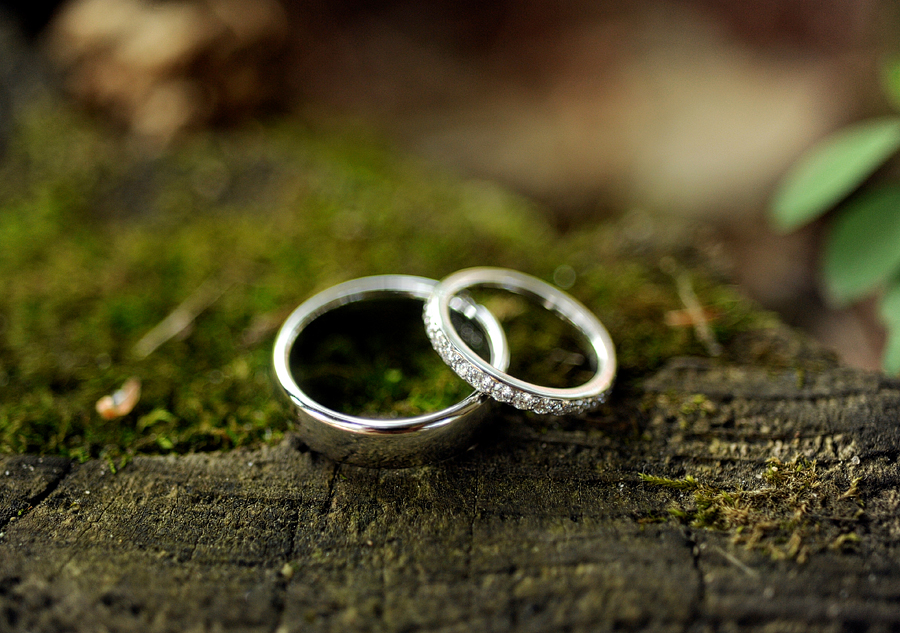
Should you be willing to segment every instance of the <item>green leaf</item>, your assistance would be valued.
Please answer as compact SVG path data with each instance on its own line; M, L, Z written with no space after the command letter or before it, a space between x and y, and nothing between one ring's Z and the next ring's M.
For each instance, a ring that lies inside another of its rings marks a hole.
M805 154L783 180L775 195L771 212L772 219L779 230L788 232L822 215L855 189L895 152L900 148L900 118L891 117L867 121L844 129L827 138Z
M880 315L885 324L891 326L895 326L900 330L900 277L894 281L894 282L886 291L880 302L879 309Z
M893 58L882 65L881 72L881 82L883 90L886 95L891 101L895 107L900 107L900 58Z
M900 374L900 278L896 278L881 299L879 306L879 313L887 328L887 338L882 360L882 365L885 372L894 375Z
M900 270L900 187L891 187L870 192L853 201L835 220L825 245L823 272L827 290L836 303L841 304L856 300L882 284Z
M882 366L885 372L891 375L896 375L900 374L900 327L894 326L888 328L888 334L883 356L882 361Z

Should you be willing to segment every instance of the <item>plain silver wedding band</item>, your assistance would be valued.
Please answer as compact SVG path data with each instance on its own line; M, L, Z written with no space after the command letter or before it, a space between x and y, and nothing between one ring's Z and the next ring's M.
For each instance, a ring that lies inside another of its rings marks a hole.
M614 381L616 366L615 350L610 336L599 320L582 304L563 291L537 278L517 271L499 268L480 267L462 270L452 274L441 281L427 302L423 313L427 332L434 348L457 374L475 388L499 401L542 414L562 415L586 412L596 408L605 401ZM518 379L505 373L505 369L486 363L464 342L450 320L450 307L463 291L474 286L502 289L535 299L541 305L572 325L584 339L595 367L595 374L585 384L572 388L554 388L537 385Z
M292 373L290 363L291 351L300 333L314 320L343 305L374 299L396 298L426 301L437 285L436 280L406 275L381 275L357 279L339 284L310 298L293 311L280 329L275 342L273 357L275 375L281 387L295 406L299 433L309 447L337 461L372 467L402 467L434 462L451 456L469 447L476 431L490 409L490 398L477 391L449 408L415 417L378 419L358 417L334 411L311 399L298 385ZM509 362L509 350L502 327L487 309L465 300L456 300L447 310L452 309L478 325L485 335L490 353L490 364L506 370Z

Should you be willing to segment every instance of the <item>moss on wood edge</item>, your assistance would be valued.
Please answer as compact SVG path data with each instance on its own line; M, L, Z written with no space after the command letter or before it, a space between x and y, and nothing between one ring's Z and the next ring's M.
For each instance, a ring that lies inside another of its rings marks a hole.
M36 104L17 126L0 170L0 452L56 454L80 460L101 457L115 465L132 455L224 449L278 440L290 426L290 415L271 383L269 356L275 330L289 311L314 292L352 277L389 272L439 277L470 265L508 266L551 280L560 269L575 281L569 290L599 315L617 342L623 390L673 356L707 352L690 327L666 325L666 315L685 308L669 268L641 251L626 233L605 223L559 235L536 205L487 182L458 179L407 157L366 131L322 132L293 121L274 121L237 130L199 135L175 150L148 157L110 131L52 101ZM688 273L698 299L715 317L711 324L718 341L727 345L735 336L774 324L713 273L692 267ZM210 284L219 290L176 334L145 355L134 350L139 341L177 308ZM142 380L142 396L132 412L110 421L96 414L95 401L119 388L132 375ZM429 394L422 402L395 402L398 412L437 405L427 383L413 392ZM388 403L395 375L389 373L383 385Z

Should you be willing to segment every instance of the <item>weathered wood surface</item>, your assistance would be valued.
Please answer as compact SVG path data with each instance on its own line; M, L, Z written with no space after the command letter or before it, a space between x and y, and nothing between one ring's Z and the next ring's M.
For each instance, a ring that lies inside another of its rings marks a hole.
M6 457L1 460L0 630L21 631L605 631L887 631L900 629L900 496L897 465L900 381L835 367L799 370L676 359L633 393L621 393L606 413L586 420L525 416L507 408L498 412L494 431L475 450L446 463L408 470L371 470L337 465L305 449L295 437L276 447L225 453L137 459L115 475L100 461L73 466L52 458ZM691 509L690 492L646 483L638 474L694 478L730 490L766 490L760 478L769 457L786 461L799 454L816 460L819 480L806 529L809 558L774 560L771 550L733 542L734 535L665 517L671 505ZM826 547L835 535L852 532L860 539L849 547Z

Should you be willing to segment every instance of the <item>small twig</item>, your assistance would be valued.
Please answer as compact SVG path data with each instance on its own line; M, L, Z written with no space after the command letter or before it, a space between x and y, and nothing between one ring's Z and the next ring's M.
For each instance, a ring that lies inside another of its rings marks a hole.
M133 347L133 353L140 359L146 358L159 347L182 332L191 325L198 315L219 299L230 286L215 279L210 278L205 281L197 289L163 320L140 339Z
M289 310L279 310L279 311L256 316L254 317L249 325L242 333L239 340L242 348L252 347L274 332L285 320L289 314Z
M664 315L664 320L666 325L673 328L680 327L695 326L695 319L689 310L683 309L671 310ZM720 316L718 312L709 308L703 308L704 316L708 321L712 321Z
M859 491L858 486L862 479L862 477L856 477L851 482L850 488L837 499L845 499L859 497Z
M718 546L714 546L714 549L727 560L733 564L750 577L759 577L759 572L748 566L732 554Z
M675 262L669 258L665 258L661 265L663 270L674 278L677 286L679 296L692 323L697 337L705 346L710 356L720 356L723 350L721 344L717 341L707 318L707 311L704 309L694 291L692 282L688 273L681 271Z

